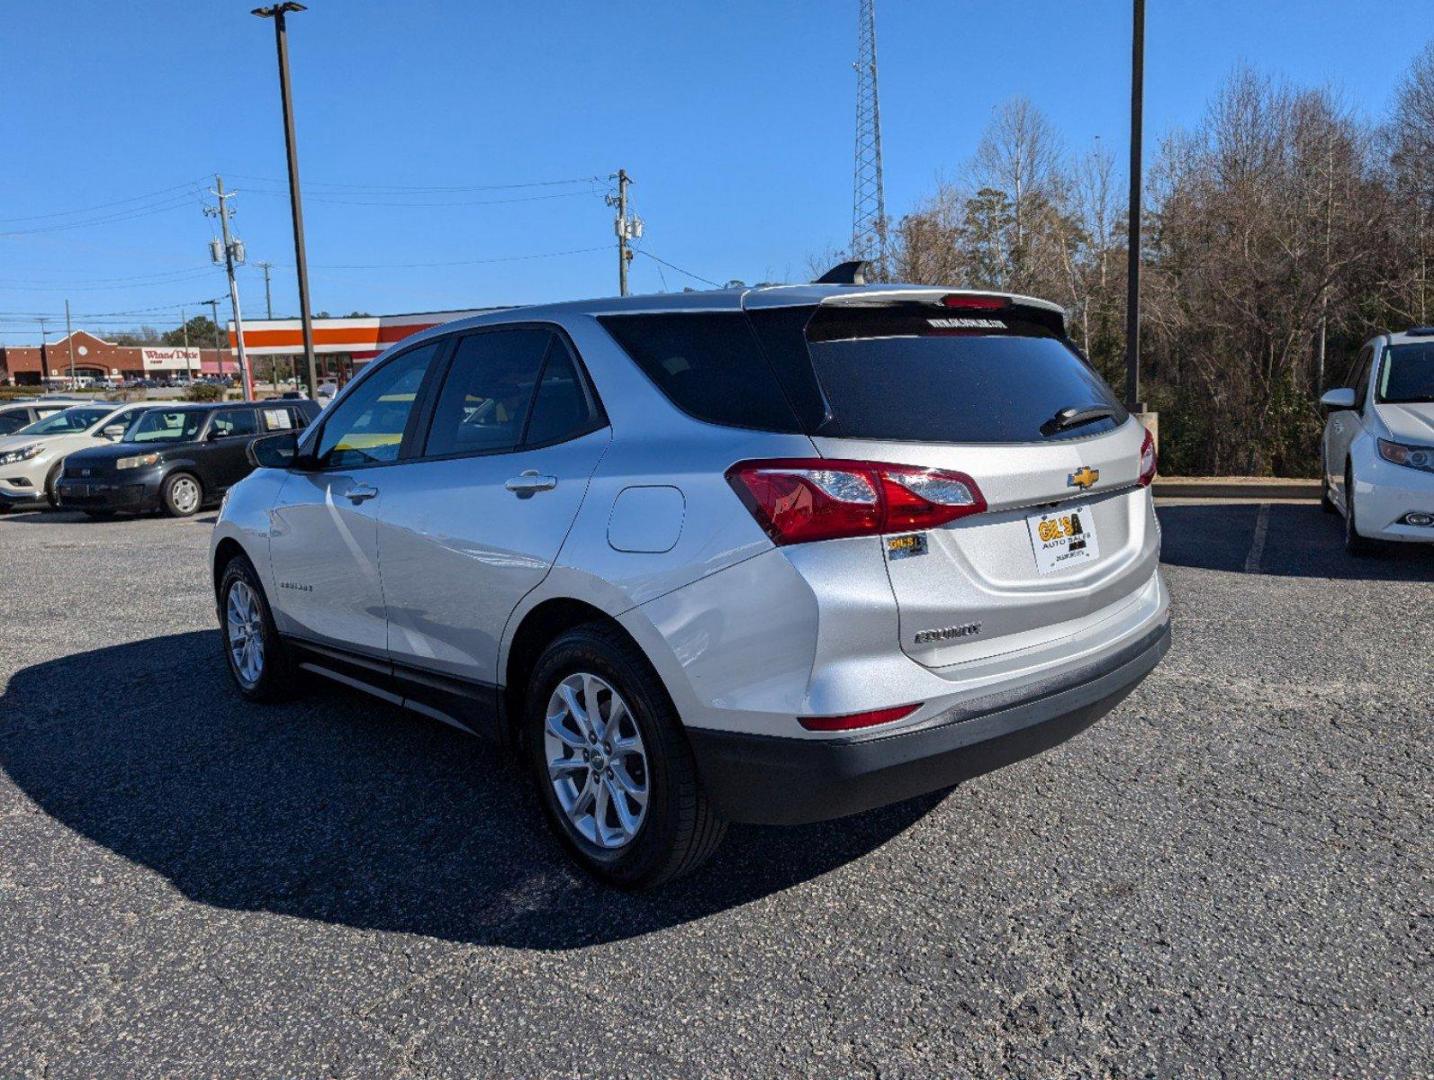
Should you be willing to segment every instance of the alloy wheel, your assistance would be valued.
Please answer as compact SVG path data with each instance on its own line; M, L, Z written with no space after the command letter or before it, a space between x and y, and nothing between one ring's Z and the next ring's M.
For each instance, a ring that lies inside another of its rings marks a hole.
M612 850L624 847L635 838L645 819L650 793L650 776L644 744L636 720L620 694L601 677L581 671L564 678L553 691L546 710L544 748L548 777L568 824L578 835L597 847Z
M226 630L231 661L239 681L248 689L257 684L263 673L265 655L264 648L262 614L257 597L249 585L242 580L234 582L229 591L226 607Z

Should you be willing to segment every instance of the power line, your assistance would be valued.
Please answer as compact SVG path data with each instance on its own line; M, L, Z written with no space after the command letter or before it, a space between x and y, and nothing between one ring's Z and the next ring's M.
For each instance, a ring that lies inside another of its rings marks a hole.
M712 286L716 288L723 288L722 284L686 270L645 250L641 250L636 253L655 261L688 277Z
M329 270L365 270L433 268L501 263L560 257L610 250L606 245L579 249L520 255L494 257L479 259L425 262L373 264L352 264L344 265L322 264L311 264L311 268ZM275 263L274 265L292 268L292 264Z
M193 205L191 196L187 195L147 207L140 207L127 211L61 224L21 229L0 231L0 237L8 237L58 232L137 219Z
M190 189L199 183L202 178L193 180L156 191L87 207L32 215L5 217L0 219L0 223L40 220L58 217L72 216L136 202L141 202L177 191Z
M329 188L378 193L401 193L408 192L430 194L504 190L560 186L584 183L604 183L605 176L585 176L566 179L479 185L439 186L381 185L318 182L310 181L305 185L308 190ZM231 174L237 179L263 183L283 184L287 182L274 178Z
M306 200L332 205L365 206L407 208L436 208L505 205L563 199L597 195L597 192L585 190L499 199L470 200L417 201L386 199L359 199L333 196L325 193L306 193ZM287 192L250 187L246 190L255 194L287 198Z

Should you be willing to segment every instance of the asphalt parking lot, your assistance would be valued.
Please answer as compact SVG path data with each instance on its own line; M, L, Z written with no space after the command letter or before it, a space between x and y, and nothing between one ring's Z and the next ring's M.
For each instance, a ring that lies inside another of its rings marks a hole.
M1118 710L1069 744L946 794L821 827L732 830L720 854L697 875L650 896L608 893L568 869L525 786L495 751L440 725L357 696L326 690L280 710L246 705L228 688L204 562L210 517L92 522L70 513L0 516L0 1077L640 1076L1412 1077L1434 1069L1434 650L1430 644L1434 551L1404 548L1358 563L1341 552L1338 525L1312 505L1189 504L1161 507L1177 640L1165 663Z

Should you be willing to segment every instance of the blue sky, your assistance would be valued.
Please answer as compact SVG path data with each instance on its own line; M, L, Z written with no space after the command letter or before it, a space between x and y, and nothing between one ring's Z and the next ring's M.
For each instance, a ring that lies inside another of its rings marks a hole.
M538 187L497 187L631 172L646 251L709 280L804 278L810 255L845 244L850 226L856 0L580 2L310 0L310 11L291 17L290 35L314 309L402 312L615 293L616 263L606 181ZM172 327L180 304L224 294L223 274L205 265L212 226L199 207L216 170L239 192L235 225L253 260L273 261L275 315L297 312L272 27L250 15L251 0L143 5L74 0L9 6L0 47L0 148L0 321L0 342L38 341L30 313L61 313L67 294L76 313L137 312L76 321L99 328L145 322ZM996 104L1022 93L1048 114L1072 150L1086 149L1097 135L1123 156L1128 118L1129 2L976 3L950 0L877 0L888 212L897 217L969 157ZM1332 0L1151 0L1147 16L1147 148L1170 128L1196 122L1221 81L1241 62L1302 85L1331 84L1357 112L1382 116L1408 63L1434 33L1434 2L1337 3ZM632 267L635 292L702 284L643 256ZM263 315L262 277L251 265L240 276L245 315Z

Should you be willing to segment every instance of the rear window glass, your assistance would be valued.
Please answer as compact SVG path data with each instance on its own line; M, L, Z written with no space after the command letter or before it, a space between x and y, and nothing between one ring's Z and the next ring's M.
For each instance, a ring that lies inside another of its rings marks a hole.
M798 432L799 424L745 317L741 312L624 315L601 317L601 323L670 401L696 419L722 425L782 432Z
M807 328L812 366L827 401L829 417L815 432L824 436L905 441L968 443L1036 442L1093 435L1114 429L1128 416L1100 377L1066 344L1043 325L1005 313L967 318L932 315L928 307L918 314L901 308L875 310L820 308ZM1102 407L1111 408L1113 415L1060 429L1052 423L1058 412Z

